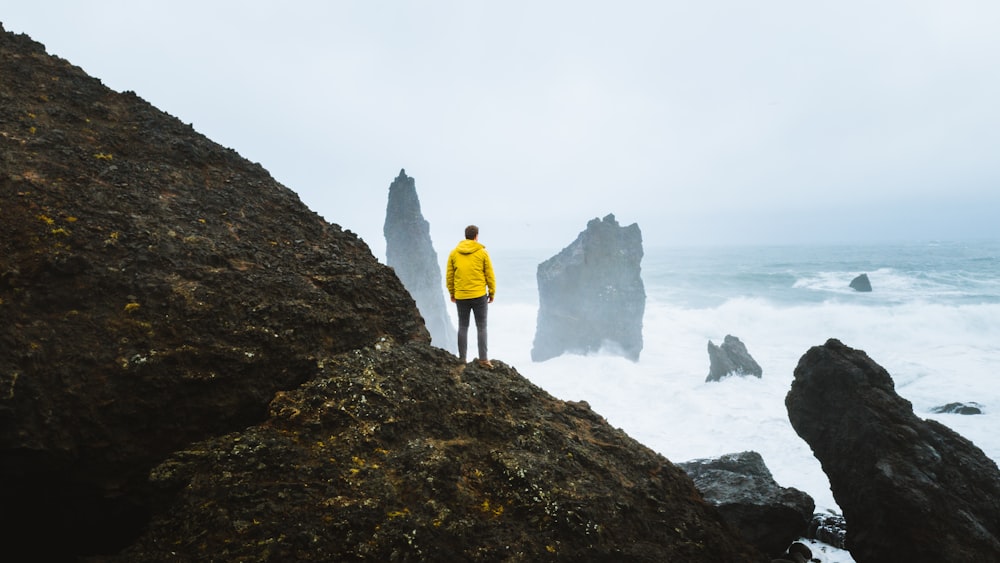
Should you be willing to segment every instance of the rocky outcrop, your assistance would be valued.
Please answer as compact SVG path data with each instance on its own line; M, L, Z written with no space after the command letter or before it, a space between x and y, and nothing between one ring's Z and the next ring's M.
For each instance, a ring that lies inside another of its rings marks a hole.
M458 559L476 561L545 559L731 561L760 560L672 463L614 429L584 405L557 401L502 364L490 372L464 366L448 352L432 346L416 306L391 268L380 264L357 236L321 219L261 167L210 141L131 93L117 94L26 37L0 31L0 446L0 537L5 551L32 561L234 561Z
M0 533L4 546L73 550L72 554L111 552L127 543L149 514L148 471L153 464L193 441L230 432L265 419L268 403L277 391L294 388L319 373L321 358L370 345L385 336L400 341L430 340L412 300L390 268L379 264L361 239L311 212L293 192L277 183L263 168L216 144L131 93L117 94L29 39L4 32L0 34L0 128L3 164L0 174L0 476Z
M940 423L915 417L910 403L897 394L890 374L865 354L834 339L811 349L799 360L786 401L790 421L798 434L808 442L830 480L832 492L848 523L846 545L858 563L882 561L947 562L994 560L1000 548L1000 470L977 446Z
M637 361L643 346L642 325L645 303L645 292L641 276L642 242L641 233L636 223L622 228L611 214L602 219L593 218L572 244L538 266L537 277L539 296L539 311L531 356L534 361L544 361L565 353L585 354L605 350Z
M746 347L737 337L726 335L722 345L718 346L709 340L707 347L710 360L710 371L705 382L713 382L718 381L729 375L762 377L762 369L749 353Z
M269 419L260 425L191 445L169 458L152 472L154 484L180 493L154 519L148 531L122 555L121 561L202 560L205 552L229 560L257 560L263 552L273 561L423 561L758 561L762 558L736 539L715 511L705 505L689 478L675 466L612 427L584 403L566 403L553 398L499 361L491 371L464 365L455 357L429 345L385 343L328 359L318 377L296 390L279 393L269 407Z
M457 349L457 338L445 300L445 291L441 273L441 267L430 236L429 225L422 215L414 178L406 176L405 170L401 170L399 175L390 185L383 233L386 240L386 263L392 267L415 301L432 339L432 344L455 353Z
M862 273L856 277L850 282L849 286L853 289L860 292L872 292L872 287L870 281L866 273Z
M694 481L696 486L708 501L717 507L728 522L741 533L744 538L765 553L775 557L784 554L793 541L805 535L815 507L813 498L798 489L781 487L775 481L759 453L748 451L714 458L695 460L678 464Z

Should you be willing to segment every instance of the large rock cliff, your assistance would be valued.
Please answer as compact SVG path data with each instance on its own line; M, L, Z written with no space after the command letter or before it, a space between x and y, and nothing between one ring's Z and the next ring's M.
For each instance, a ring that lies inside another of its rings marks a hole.
M457 352L457 338L445 300L445 288L442 280L441 267L430 236L429 224L422 215L414 178L407 176L405 170L401 170L399 176L390 184L385 222L383 230L386 241L386 263L392 267L417 304L432 339L432 344L452 352Z
M117 94L32 40L0 30L0 507L0 537L6 553L24 553L29 560L214 561L467 559L471 560L617 560L754 561L759 556L728 527L678 467L614 429L585 406L555 400L500 362L492 373L461 365L449 354L432 346L415 304L391 269L378 263L362 240L317 216L263 170L129 93Z
M536 330L531 356L534 361L542 361L567 353L583 354L605 350L636 361L643 347L642 324L645 305L645 292L641 276L642 242L641 233L637 224L621 227L612 213L603 219L593 218L575 241L555 256L540 264L537 271L539 306Z
M995 463L971 442L936 421L917 418L910 403L897 394L890 374L865 354L833 339L811 349L799 360L786 402L790 421L798 434L808 442L830 480L832 492L847 521L846 545L858 563L890 561L939 562L995 561L1000 553L1000 471Z

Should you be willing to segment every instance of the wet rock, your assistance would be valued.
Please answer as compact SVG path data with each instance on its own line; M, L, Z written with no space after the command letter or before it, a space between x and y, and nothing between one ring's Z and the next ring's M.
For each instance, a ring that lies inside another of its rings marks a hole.
M807 531L805 537L819 541L831 546L841 549L846 549L847 524L842 515L817 513L813 517L810 523Z
M815 507L814 501L808 494L793 488L781 487L776 483L759 453L749 451L725 455L718 458L695 460L678 464L693 480L708 502L716 506L730 525L737 529L745 539L765 553L774 556L782 555L794 540L803 536L806 531Z
M850 282L849 286L857 291L862 292L872 292L872 287L870 281L866 273L863 273L856 277Z
M822 346L813 347L801 358L795 370L793 383L785 402L793 428L810 446L829 478L832 491L848 523L846 545L856 561L970 561L994 559L1000 549L1000 472L996 464L971 442L940 423L915 417L911 404L896 393L889 373L865 354L831 338Z
M434 345L453 352L457 353L457 336L447 306L440 264L430 236L429 224L422 215L414 178L406 176L405 170L401 170L399 175L390 185L383 233L386 240L386 263L393 269L413 298L424 319Z
M572 244L538 266L539 313L531 355L533 361L544 361L565 353L586 354L604 350L637 361L643 346L642 325L645 303L645 294L640 265L643 254L641 233L637 224L621 227L612 214L600 219L594 218Z
M937 413L957 414L966 415L974 415L983 414L983 407L980 403L970 402L962 403L958 402L948 403L948 404L932 408L932 412Z
M749 353L746 347L737 337L726 335L721 346L715 345L712 341L708 342L708 352L710 360L710 371L705 382L718 381L729 375L762 377L762 369Z

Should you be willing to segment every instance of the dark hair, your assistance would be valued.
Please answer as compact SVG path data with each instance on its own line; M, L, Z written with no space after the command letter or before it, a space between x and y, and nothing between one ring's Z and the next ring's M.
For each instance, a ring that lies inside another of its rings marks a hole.
M474 240L478 235L480 229L474 225L470 225L465 228L465 235L466 239L470 240Z

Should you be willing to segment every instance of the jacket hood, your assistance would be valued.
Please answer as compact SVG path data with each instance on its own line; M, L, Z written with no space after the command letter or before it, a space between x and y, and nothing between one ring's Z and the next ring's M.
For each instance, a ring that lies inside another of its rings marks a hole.
M485 248L485 246L477 241L468 239L464 239L457 245L456 249L459 253L464 254L471 254L481 249Z

